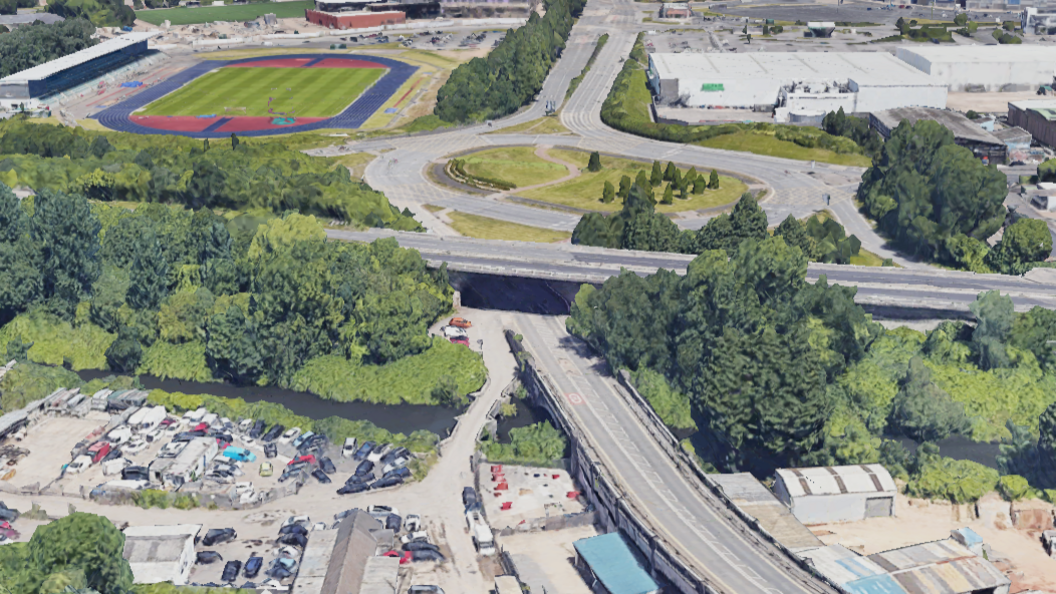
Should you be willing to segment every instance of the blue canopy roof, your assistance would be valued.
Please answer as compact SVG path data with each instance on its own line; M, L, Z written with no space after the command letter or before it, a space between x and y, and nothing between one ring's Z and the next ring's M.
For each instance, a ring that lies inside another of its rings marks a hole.
M574 546L579 554L590 567L594 574L611 594L653 594L659 590L659 586L642 567L619 532L615 532L573 542Z

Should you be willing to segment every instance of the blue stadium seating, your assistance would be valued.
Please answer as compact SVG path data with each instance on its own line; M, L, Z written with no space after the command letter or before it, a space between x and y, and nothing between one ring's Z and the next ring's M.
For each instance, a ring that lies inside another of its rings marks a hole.
M267 56L228 61L207 61L199 63L148 89L93 116L105 127L118 131L145 134L178 135L199 138L227 138L230 134L211 130L196 132L161 130L140 125L128 118L133 112L170 93L209 71L232 64L270 60L278 57L284 59L310 58L351 59L376 62L388 68L388 72L347 108L332 118L307 124L287 126L277 129L238 132L239 136L256 137L324 129L335 129L358 128L390 98L416 71L417 67L395 60L378 56L350 54L301 54Z

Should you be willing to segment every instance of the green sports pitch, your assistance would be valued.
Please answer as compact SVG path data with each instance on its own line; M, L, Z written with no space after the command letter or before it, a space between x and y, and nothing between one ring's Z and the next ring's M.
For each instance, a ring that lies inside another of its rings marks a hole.
M304 117L331 117L341 112L387 71L379 68L263 68L221 68L204 75L147 106L135 115L176 116L193 116L214 114L222 116L268 116L269 100L274 111L290 113Z

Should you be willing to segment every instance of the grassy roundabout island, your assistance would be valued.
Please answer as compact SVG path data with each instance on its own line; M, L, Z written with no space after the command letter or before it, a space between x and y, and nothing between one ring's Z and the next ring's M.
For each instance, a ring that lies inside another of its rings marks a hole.
M640 171L650 172L651 164L625 159L601 156L601 170L592 172L587 169L591 153L583 151L541 147L502 147L475 152L461 157L465 173L482 179L499 180L515 187L510 193L523 198L586 211L614 212L622 208L622 201L619 197L608 203L602 201L603 191L606 181L618 188L623 175L634 180ZM733 203L747 190L747 185L736 178L720 175L718 188L705 190L698 194L688 194L685 199L676 196L672 204L657 204L657 211L666 213L705 209ZM690 169L680 167L680 174L685 175ZM699 172L706 176L708 171Z

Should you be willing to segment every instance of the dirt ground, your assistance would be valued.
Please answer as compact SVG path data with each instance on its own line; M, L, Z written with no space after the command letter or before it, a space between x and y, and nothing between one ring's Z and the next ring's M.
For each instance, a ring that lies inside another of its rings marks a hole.
M848 523L811 526L811 531L827 544L840 544L864 554L872 554L915 544L946 539L954 529L968 527L977 532L999 557L1009 559L1012 566L997 565L1006 570L1013 581L1012 593L1030 589L1056 593L1056 560L1045 555L1038 534L1012 529L999 529L975 517L970 507L907 498L900 494L896 500L896 517L872 519Z
M570 528L558 531L515 534L501 539L501 545L504 550L514 556L520 570L522 566L521 559L526 558L542 573L541 577L546 580L562 594L590 594L591 590L574 566L575 551L572 543L580 539L589 538L598 534L593 526ZM529 576L521 576L527 580Z
M1008 102L1040 98L1033 90L1024 92L992 92L978 93L954 92L948 93L947 106L948 108L964 112L970 110L988 113L999 113L1003 114L1008 112Z

